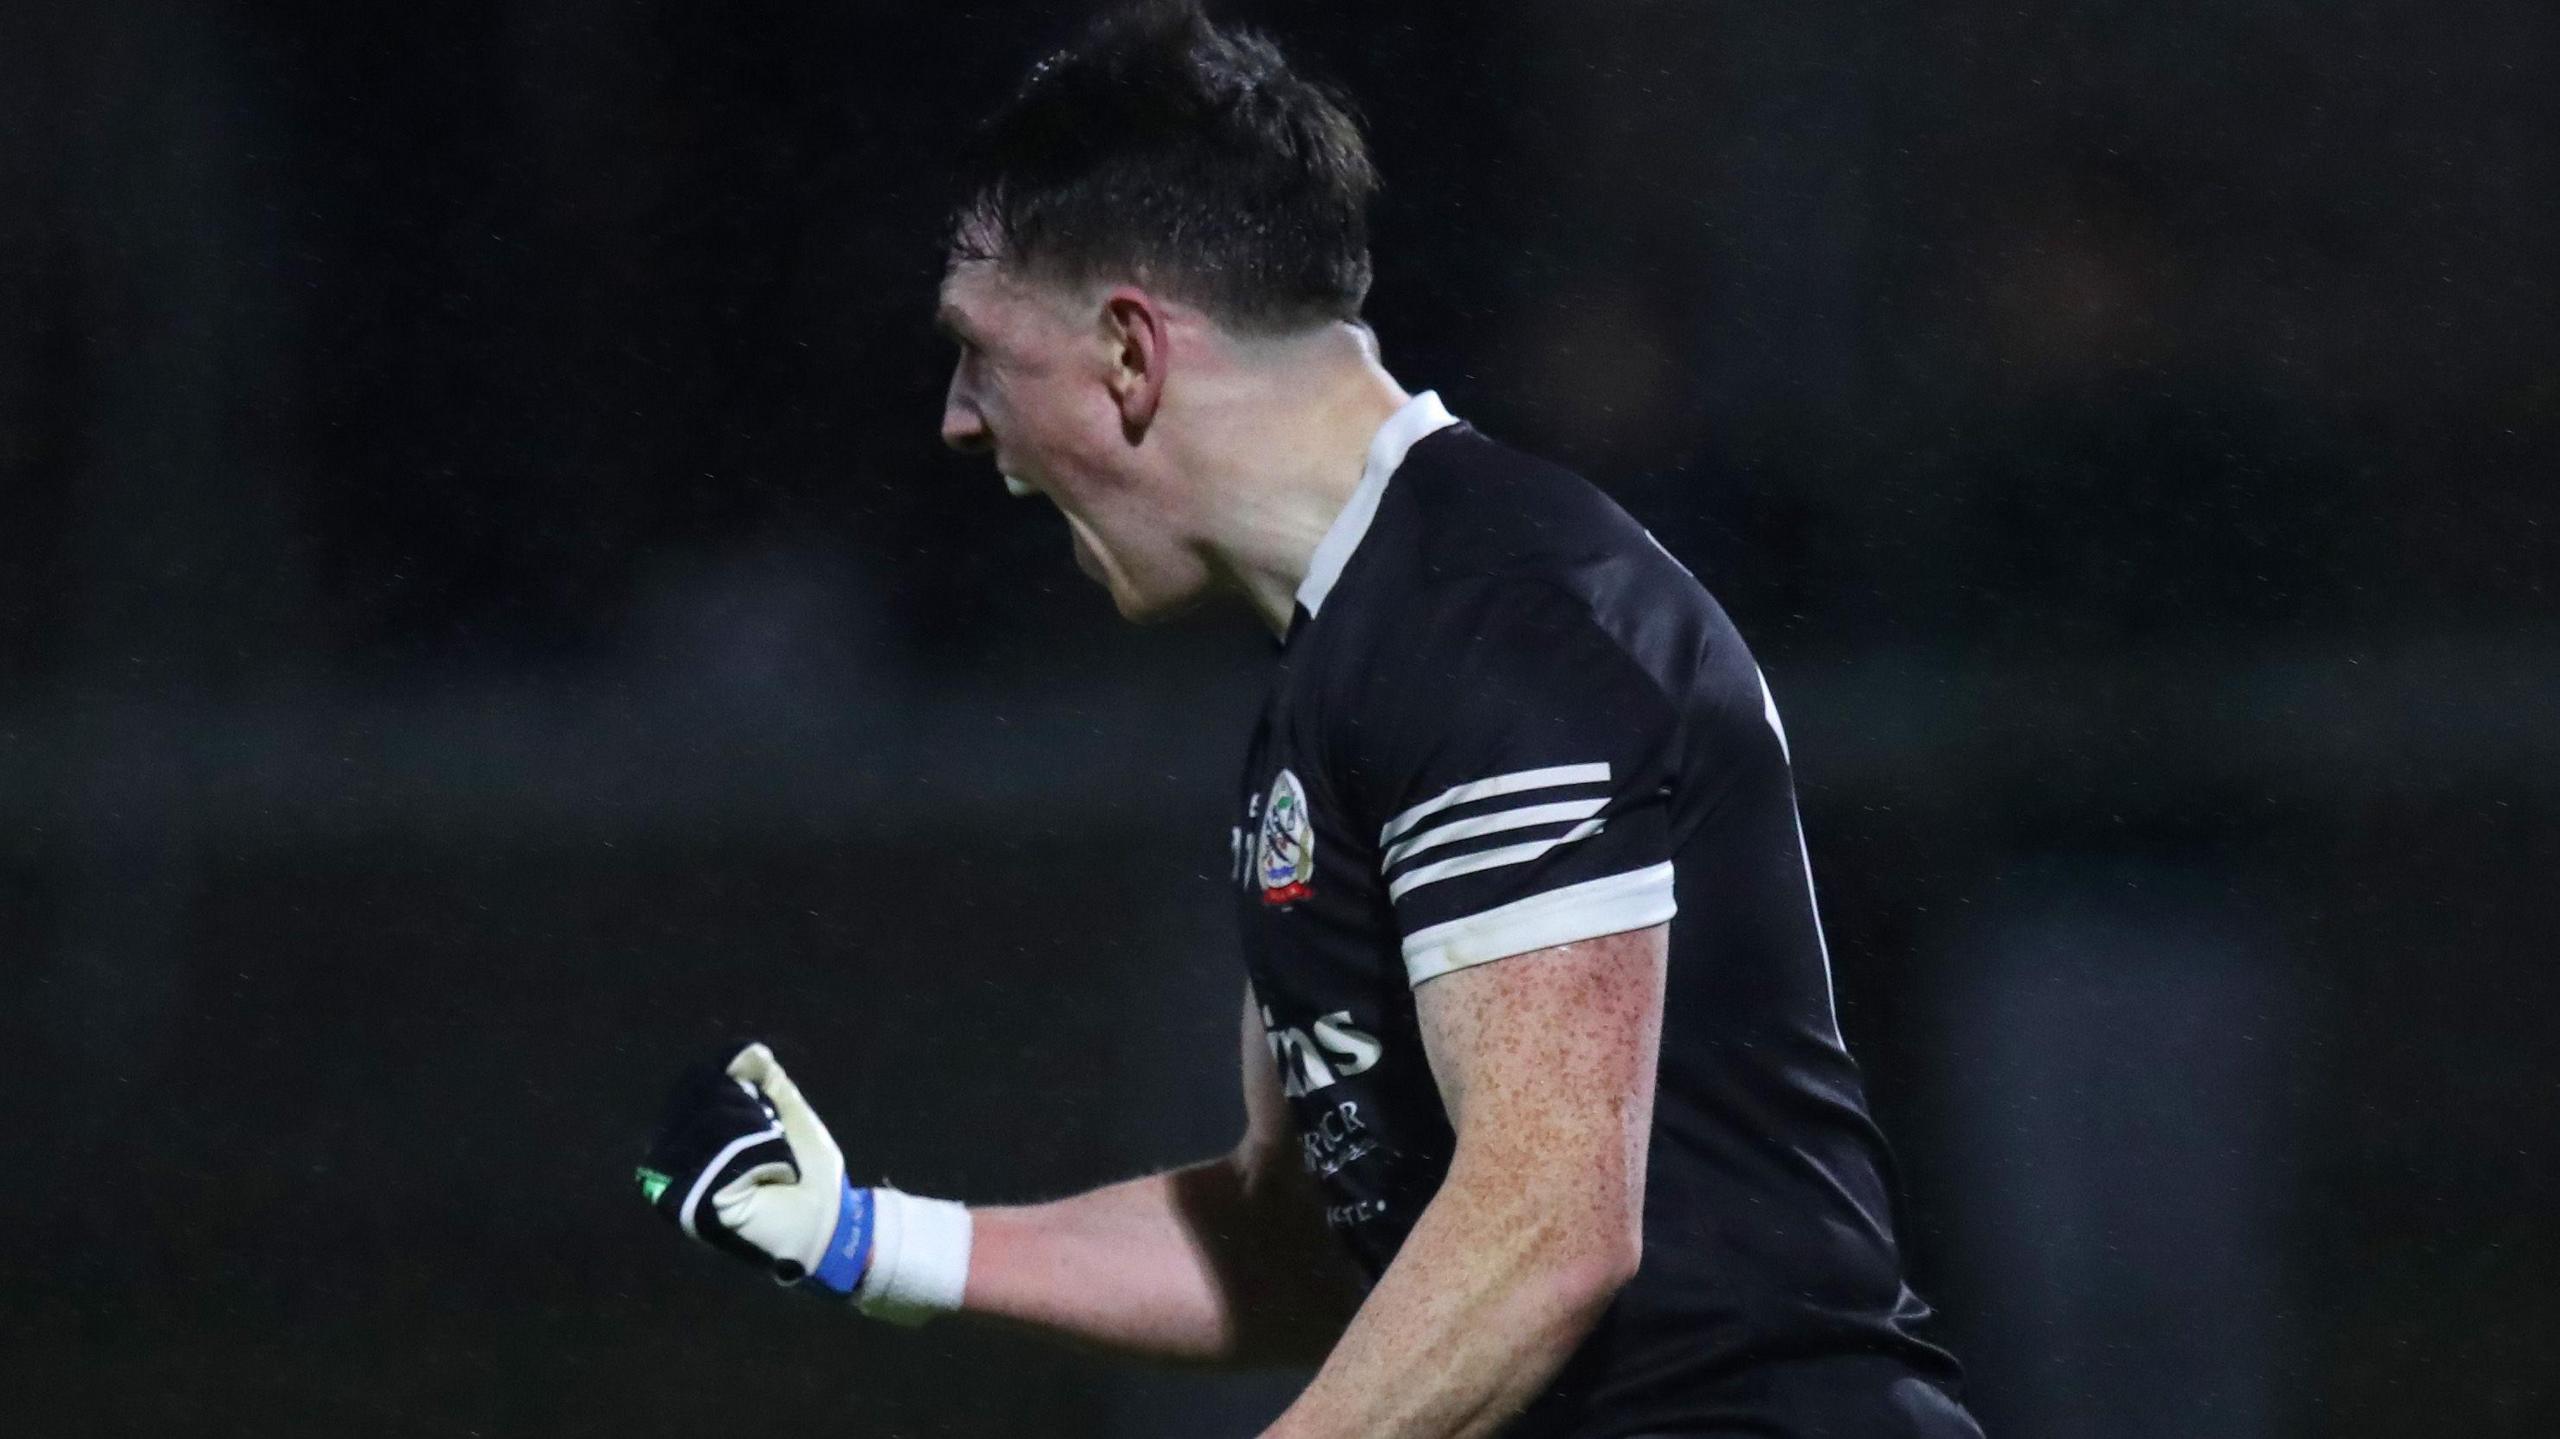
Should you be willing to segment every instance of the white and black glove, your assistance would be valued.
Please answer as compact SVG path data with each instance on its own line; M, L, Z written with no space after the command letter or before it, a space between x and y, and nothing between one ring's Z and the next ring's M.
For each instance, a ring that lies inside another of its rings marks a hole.
M841 1149L764 1043L751 1043L688 1071L670 1095L638 1175L644 1197L687 1236L771 1269L781 1282L853 1302L868 1314L910 1324L959 1307L966 1277L972 1227L965 1207L883 1188L856 1189L847 1181Z

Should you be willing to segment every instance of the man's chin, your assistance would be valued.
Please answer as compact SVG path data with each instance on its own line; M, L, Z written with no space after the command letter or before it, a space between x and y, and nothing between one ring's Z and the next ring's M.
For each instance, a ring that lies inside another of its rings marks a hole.
M1181 590L1145 590L1131 583L1127 575L1095 576L1109 593L1116 609L1124 620L1141 625L1154 625L1175 619L1196 609L1206 597L1206 589L1197 586Z
M1175 618L1195 608L1203 596L1198 589L1176 593L1146 592L1114 567L1105 564L1079 530L1072 531L1074 559L1080 571L1108 592L1119 614L1128 621L1146 626Z
M1168 596L1140 594L1124 585L1105 582L1116 609L1124 620L1141 625L1154 625L1175 619L1197 608L1203 597L1201 593L1194 592Z

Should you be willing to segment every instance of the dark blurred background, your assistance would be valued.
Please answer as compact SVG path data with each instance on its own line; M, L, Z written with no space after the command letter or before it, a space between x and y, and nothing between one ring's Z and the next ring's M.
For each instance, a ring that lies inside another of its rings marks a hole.
M773 1036L865 1173L973 1200L1036 1198L1224 1147L1238 1125L1223 812L1268 651L1241 615L1133 631L1074 570L1058 518L934 443L945 354L929 332L944 154L1079 7L546 0L423 6L10 0L0 11L0 1416L24 1433L634 1435L819 1423L850 1436L1250 1434L1293 1384L1153 1373L947 1322L912 1334L834 1317L675 1242L629 1192L634 1152L671 1071L728 1033ZM2560 504L2560 14L2547 3L1352 4L1238 5L1362 98L1385 174L1373 316L1394 370L1491 432L1582 467L1702 573L1755 644L1790 721L1847 1028L1903 1162L1906 1240L1995 1436L2543 1435L2557 1432L2560 830Z

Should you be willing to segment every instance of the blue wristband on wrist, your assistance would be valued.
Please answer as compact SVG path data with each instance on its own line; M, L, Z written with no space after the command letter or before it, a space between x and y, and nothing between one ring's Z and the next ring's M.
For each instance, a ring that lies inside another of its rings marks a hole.
M869 1265L873 1240L875 1208L873 1190L853 1187L847 1179L844 1183L836 1225L820 1264L807 1280L839 1297L850 1296L863 1279Z

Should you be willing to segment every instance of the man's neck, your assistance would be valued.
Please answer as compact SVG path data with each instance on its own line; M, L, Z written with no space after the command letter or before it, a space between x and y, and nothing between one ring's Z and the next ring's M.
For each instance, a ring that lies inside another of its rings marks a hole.
M1361 483L1369 449L1380 427L1410 398L1379 362L1373 340L1365 329L1344 324L1314 338L1289 341L1292 353L1236 371L1222 400L1212 442L1217 459L1208 479L1208 559L1275 636L1285 637L1316 548Z

